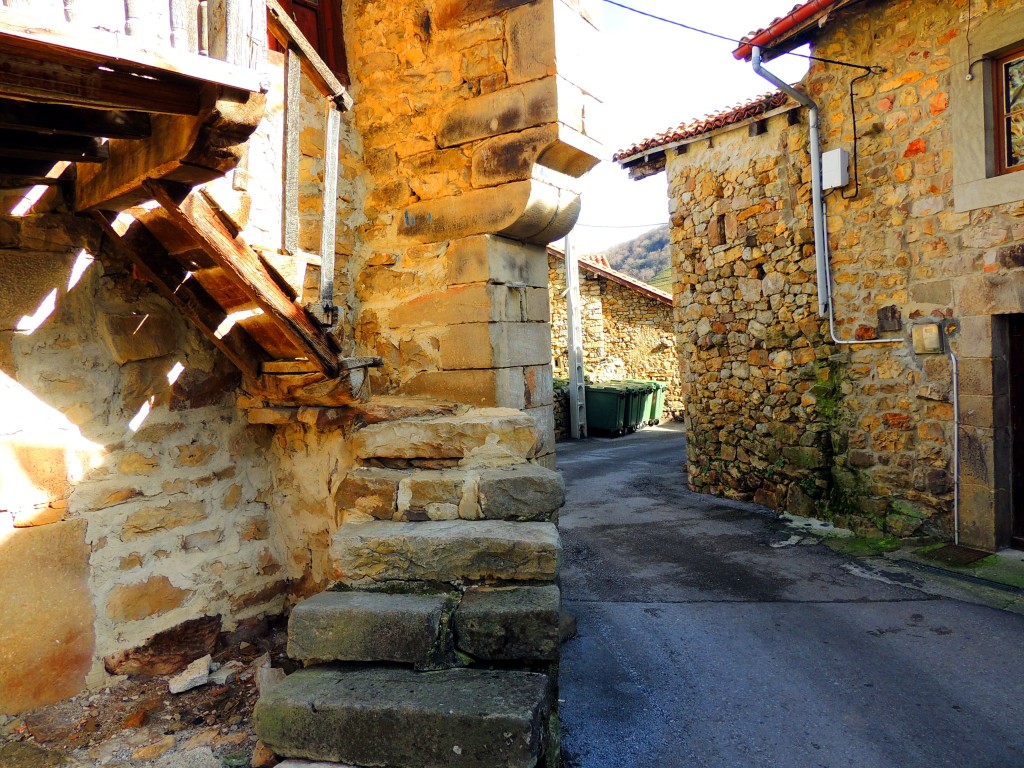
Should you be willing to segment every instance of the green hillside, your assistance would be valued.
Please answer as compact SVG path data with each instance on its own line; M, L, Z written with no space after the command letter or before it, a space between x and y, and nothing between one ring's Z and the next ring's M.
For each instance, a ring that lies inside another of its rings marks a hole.
M614 269L646 282L650 283L670 266L669 224L667 223L631 240L612 247L598 254L604 256Z

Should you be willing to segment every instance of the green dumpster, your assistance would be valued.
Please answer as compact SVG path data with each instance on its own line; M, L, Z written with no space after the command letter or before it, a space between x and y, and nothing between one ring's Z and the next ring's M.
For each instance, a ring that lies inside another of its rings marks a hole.
M660 381L651 382L656 385L657 389L655 395L651 414L650 425L658 425L663 417L668 383Z
M588 432L622 435L627 431L629 399L629 393L622 388L610 383L586 385L585 390L587 425Z
M634 432L648 423L654 402L655 389L653 382L641 380L623 380L614 382L628 391L630 398L630 408L627 429Z
M655 410L657 402L659 387L659 383L654 381L642 380L627 380L631 384L642 389L642 400L639 423L641 425L645 424L650 425L657 423L654 419Z

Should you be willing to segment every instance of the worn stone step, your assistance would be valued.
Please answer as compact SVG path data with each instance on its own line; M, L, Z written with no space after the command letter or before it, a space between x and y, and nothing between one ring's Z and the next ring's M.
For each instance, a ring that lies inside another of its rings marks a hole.
M368 521L372 519L401 521L498 519L525 521L550 521L565 501L564 481L559 473L533 463L523 463L507 467L483 469L393 469L370 467L357 467L349 471L339 484L335 497L346 521Z
M554 582L558 570L561 548L556 525L544 522L459 521L400 523L379 521L343 524L333 538L331 552L335 578L346 585L365 585L382 582L422 581L451 583L474 582L492 583L525 581Z
M430 418L384 422L367 426L353 435L353 448L356 457L361 460L374 459L435 460L476 458L483 462L500 460L524 460L535 456L542 437L533 418L522 411L506 408L478 408L462 413Z
M443 633L447 633L448 617L458 600L458 594L391 594L380 592L334 592L328 591L314 596L298 604L291 613L288 628L288 656L309 664L328 661L386 661L412 664L420 668L437 667L442 663L445 646Z
M423 672L394 668L345 668L334 664L298 670L261 697L254 714L257 735L277 756L332 761L358 766L389 766L409 768L533 768L538 762L544 745L549 712L549 682L546 675L527 672L463 669Z
M560 589L553 585L500 588L475 587L467 590L455 611L453 619L455 642L459 650L480 661L502 661L525 660L556 661L559 655Z
M456 649L478 661L556 661L559 647L560 590L555 584L538 586L500 587L470 587L463 595L457 591L428 594L395 594L390 592L328 591L307 599L293 608L288 627L288 656L307 665L337 661L364 662L392 662L410 664L419 669L438 669L465 665L465 658L451 652Z

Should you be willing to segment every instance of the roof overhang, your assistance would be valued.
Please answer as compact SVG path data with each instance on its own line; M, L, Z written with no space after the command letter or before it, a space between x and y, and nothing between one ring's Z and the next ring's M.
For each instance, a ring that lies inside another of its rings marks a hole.
M733 51L733 56L739 60L751 60L753 46L764 47L763 60L768 61L807 42L814 31L826 23L831 12L863 0L808 0L785 15L776 19L767 26L745 37L743 42Z

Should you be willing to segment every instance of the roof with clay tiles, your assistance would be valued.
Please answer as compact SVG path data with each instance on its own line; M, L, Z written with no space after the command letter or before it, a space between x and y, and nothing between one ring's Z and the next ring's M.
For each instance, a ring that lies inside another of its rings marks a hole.
M783 106L789 101L789 97L781 91L775 91L761 96L748 102L682 124L677 127L651 137L618 152L613 156L613 160L619 162L664 146L702 135L711 131L755 117Z

